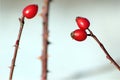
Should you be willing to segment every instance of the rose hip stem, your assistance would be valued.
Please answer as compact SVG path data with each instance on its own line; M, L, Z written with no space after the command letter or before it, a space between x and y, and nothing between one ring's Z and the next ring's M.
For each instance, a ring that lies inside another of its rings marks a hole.
M43 4L44 2L44 4L42 8L42 13L41 14L43 21L43 35L42 33L43 37L43 46L41 58L42 64L42 73L41 80L47 80L47 76L48 70L47 68L48 64L47 66L48 58L48 43L49 45L48 36L49 33L48 28L48 23L49 9L49 4L51 0L44 0Z
M104 46L93 33L90 29L87 30L91 33L87 35L90 36L94 38L99 45L106 55L106 58L110 60L116 67L120 72L120 66L116 63L118 62L114 62L116 61L110 56L108 52L105 48Z
M17 40L16 39L15 47L14 54L13 58L11 62L10 71L9 80L12 80L14 70L16 59L19 46L19 44L22 32L24 24L24 18L23 15L20 19L19 17L20 27Z

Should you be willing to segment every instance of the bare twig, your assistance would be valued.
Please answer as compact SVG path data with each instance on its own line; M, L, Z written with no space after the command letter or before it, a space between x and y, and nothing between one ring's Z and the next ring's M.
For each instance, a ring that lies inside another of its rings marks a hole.
M43 46L41 58L42 62L42 79L40 80L47 80L47 75L48 69L47 69L48 55L48 43L49 45L48 36L49 33L48 28L48 18L49 10L49 6L50 0L44 0L44 4L42 8L42 13L41 14L43 21Z
M90 36L94 38L97 42L106 55L106 58L110 60L116 67L120 72L120 67L114 59L110 56L108 52L105 48L104 46L93 33L90 29L87 30L91 33L87 35Z
M24 19L23 15L20 19L19 17L20 25L20 31L19 29L18 37L16 41L15 46L14 55L11 63L10 70L9 80L12 80L14 70L15 64L16 59L19 46L19 44L22 32L24 24Z

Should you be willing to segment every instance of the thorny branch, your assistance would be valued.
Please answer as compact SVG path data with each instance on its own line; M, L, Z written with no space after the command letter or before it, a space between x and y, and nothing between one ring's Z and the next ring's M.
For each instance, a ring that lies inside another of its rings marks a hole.
M90 29L87 30L91 33L87 35L90 36L94 38L99 45L106 55L106 58L110 60L112 64L113 63L114 64L116 68L120 71L120 67L114 59L110 56L108 52L105 48L104 46L93 33Z
M43 21L43 35L42 33L43 37L43 46L41 58L42 64L42 78L41 76L42 79L40 80L47 80L47 75L48 71L47 67L48 57L48 43L49 45L48 36L49 33L48 28L48 22L49 8L49 4L51 0L44 0L43 4L44 2L42 9L42 13L41 14Z
M15 44L14 56L13 57L10 68L9 80L12 80L14 70L16 59L19 46L19 44L22 32L24 24L24 17L22 16L23 17L19 18L20 25L20 29L18 35L18 37Z

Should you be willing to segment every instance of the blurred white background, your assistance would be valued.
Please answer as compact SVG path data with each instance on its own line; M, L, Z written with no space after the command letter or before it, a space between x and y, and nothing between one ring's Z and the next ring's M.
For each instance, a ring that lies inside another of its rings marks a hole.
M84 41L82 42L78 42L72 39L71 40L70 33L73 31L78 28L76 24L75 19L77 16L82 16L87 18L90 20L91 24L90 28L94 33L100 40L104 45L110 54L119 64L120 66L120 37L119 33L120 25L120 0L53 0L50 5L49 24L49 41L53 44L49 45L49 56L48 69L50 72L48 75L48 80L120 80L120 73L116 67L112 64L110 62L106 57L104 53L99 46L95 41L93 38L89 37ZM37 16L32 19L25 19L25 23L21 39L20 46L17 57L15 70L14 73L13 80L40 80L41 70L41 61L36 58L41 55L42 47L42 19L39 15L41 11L42 5L43 0L0 0L0 80L8 80L9 76L9 71L10 71L8 67L11 65L11 61L13 56L14 49L13 45L14 45L18 34L19 28L19 22L18 18L21 17L23 8L29 4L33 3L38 4L39 8L39 10Z

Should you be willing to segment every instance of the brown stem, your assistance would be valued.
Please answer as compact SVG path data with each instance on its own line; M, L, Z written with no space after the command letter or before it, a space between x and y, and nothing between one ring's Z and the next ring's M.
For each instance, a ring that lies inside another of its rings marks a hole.
M48 36L48 32L49 34L48 27L48 18L49 10L49 6L50 0L44 0L44 4L42 8L42 12L41 15L43 19L43 46L41 58L42 62L42 79L40 80L47 80L47 75L48 69L47 69L48 55L48 43L49 45Z
M15 46L14 55L11 63L10 70L9 80L12 80L14 70L15 64L16 59L19 46L19 44L22 32L24 24L24 19L23 15L20 19L19 17L20 25L20 31L19 29L18 37L16 41Z
M90 36L94 38L97 42L106 55L106 58L110 60L120 72L120 67L114 59L110 56L108 52L105 48L104 46L93 33L90 29L87 30L91 33L87 35Z

